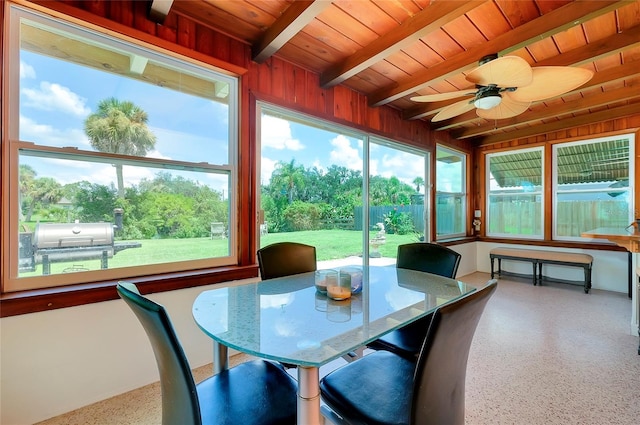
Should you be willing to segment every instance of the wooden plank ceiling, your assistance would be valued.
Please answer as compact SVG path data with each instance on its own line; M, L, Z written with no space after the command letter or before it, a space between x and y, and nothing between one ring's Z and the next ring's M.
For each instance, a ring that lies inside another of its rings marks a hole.
M382 0L296 0L154 0L151 7L160 22L166 13L186 16L212 28L249 44L255 61L263 62L273 55L319 74L322 86L326 88L341 84L366 95L371 106L389 105L402 111L404 119L426 119L434 129L448 131L456 138L470 138L478 145L534 136L587 124L640 114L640 0L615 1L521 0L514 1ZM431 122L431 118L444 107L460 100L459 98L433 103L416 103L410 97L475 88L464 76L478 65L478 59L493 53L520 56L532 66L576 66L594 71L594 77L581 87L558 97L532 103L527 111L513 118L489 121L478 117L474 110L444 121Z

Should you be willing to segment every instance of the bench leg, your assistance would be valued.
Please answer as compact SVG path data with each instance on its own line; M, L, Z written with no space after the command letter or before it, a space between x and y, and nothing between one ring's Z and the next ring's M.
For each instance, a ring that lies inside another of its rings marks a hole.
M495 258L493 257L490 258L491 262L491 279L495 278L494 277L494 262Z
M537 282L537 263L534 259L534 261L532 261L533 271L533 285L536 286Z
M538 280L540 286L542 285L543 273L542 275L543 262L539 262Z
M588 294L591 287L591 265L588 265L584 267L585 280L584 285L584 291L587 295Z

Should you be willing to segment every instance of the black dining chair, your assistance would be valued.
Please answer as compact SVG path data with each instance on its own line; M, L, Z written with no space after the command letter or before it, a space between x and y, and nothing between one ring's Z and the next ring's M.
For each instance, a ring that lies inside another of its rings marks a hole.
M207 425L236 424L241 425L296 424L297 383L278 363L262 360L250 361L221 372L196 385L187 359L164 307L141 295L134 283L120 282L117 286L118 295L128 304L140 321L150 340L159 370L162 396L162 425Z
M316 247L300 243L290 242L279 242L263 247L257 251L257 256L262 280L266 280L281 277L313 271L317 271L316 251Z
M320 385L322 399L331 410L324 408L323 413L333 422L339 424L396 425L465 425L465 387L467 363L473 336L486 304L497 288L497 280L491 280L483 288L439 308L433 313L417 362L384 350L376 351L329 373L321 380Z
M462 255L447 247L433 243L426 243L418 242L398 246L396 267L436 274L444 277L455 278ZM421 348L431 316L429 315L408 325L387 334L367 345L370 349L391 351L410 359L415 359Z
M300 243L292 242L280 242L265 246L257 251L257 255L260 272L262 280L266 280L303 273L317 271L316 247ZM281 363L285 368L294 368L298 366L287 363Z

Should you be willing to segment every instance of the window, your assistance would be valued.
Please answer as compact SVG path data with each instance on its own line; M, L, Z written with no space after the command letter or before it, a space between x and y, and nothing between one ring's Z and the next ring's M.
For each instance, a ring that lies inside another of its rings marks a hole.
M264 218L260 223L260 247L281 241L296 241L316 246L320 267L364 263L370 258L393 264L399 244L417 241L424 236L425 223L424 200L427 153L344 127L299 114L271 105L258 103L261 152L260 171L260 203Z
M171 56L12 5L10 13L8 96L5 104L9 139L3 165L9 168L8 231L2 241L8 265L3 291L12 291L236 264L235 204L237 141L237 80L205 66Z
M487 221L487 235L498 237L511 237L543 239L543 198L542 193L543 183L543 148L535 148L501 153L487 154Z
M370 256L375 257L384 255L395 259L397 252L397 246L402 243L430 240L428 231L427 218L428 202L425 202L425 193L429 183L426 177L429 156L424 152L381 139L372 136L369 146L369 225L370 231L369 244L371 249ZM377 246L381 236L379 232L384 227L384 245Z
M465 227L467 209L466 192L466 158L465 154L437 145L436 153L436 239L443 239L449 237L464 236L466 232Z
M634 135L625 135L584 141L558 144L553 146L554 174L554 239L567 240L583 240L580 233L602 227L612 227L623 228L633 221L633 207L632 192L629 187L630 178L633 174L632 166Z

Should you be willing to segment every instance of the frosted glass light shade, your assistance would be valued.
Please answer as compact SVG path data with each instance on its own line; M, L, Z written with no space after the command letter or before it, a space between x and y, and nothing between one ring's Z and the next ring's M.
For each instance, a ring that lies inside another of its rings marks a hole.
M474 106L477 108L487 110L495 107L501 103L501 97L498 93L494 95L488 95L484 97L479 98L474 101Z

